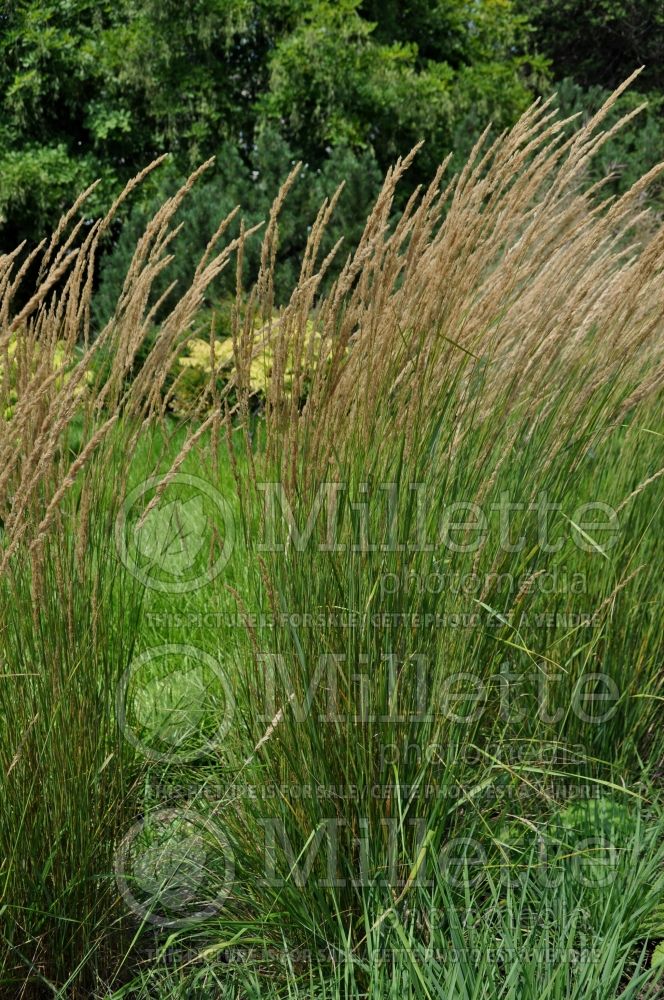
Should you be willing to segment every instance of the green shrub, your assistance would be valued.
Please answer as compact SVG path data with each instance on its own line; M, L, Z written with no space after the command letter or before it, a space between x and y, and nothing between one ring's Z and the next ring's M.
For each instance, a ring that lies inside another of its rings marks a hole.
M216 225L237 205L242 205L241 216L247 227L267 219L273 201L281 184L298 159L287 142L272 130L266 130L259 139L248 164L243 160L235 146L228 144L220 149L214 166L194 187L178 215L183 228L172 244L173 262L154 285L154 301L174 280L178 283L163 303L164 310L177 301L178 290L186 287ZM344 188L322 246L322 253L328 252L341 237L344 241L339 255L342 260L359 238L381 182L381 174L375 157L369 150L358 154L345 147L332 150L319 168L304 164L279 217L279 247L275 279L277 298L283 303L297 282L301 259L309 229L324 198L330 197L342 181ZM146 185L146 196L131 212L115 247L102 263L99 288L95 303L96 320L101 323L112 313L138 239L159 206L182 185L183 179L172 163L162 168ZM208 291L208 303L212 305L235 292L234 268L228 268ZM256 279L260 262L260 235L246 245L244 277L248 285ZM228 230L231 238L239 233L239 216Z

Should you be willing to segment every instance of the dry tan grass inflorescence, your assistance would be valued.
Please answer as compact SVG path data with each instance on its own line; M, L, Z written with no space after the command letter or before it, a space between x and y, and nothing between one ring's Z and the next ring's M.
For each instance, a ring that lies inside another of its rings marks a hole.
M254 230L222 244L235 211L218 226L189 286L160 325L157 338L137 376L128 378L159 306L151 292L156 278L168 267L176 212L207 163L155 215L138 244L113 316L94 338L89 325L98 245L123 202L159 160L132 181L104 217L85 230L78 218L87 190L62 220L48 246L45 241L20 263L22 247L0 259L0 414L11 408L0 439L0 515L4 529L0 570L6 569L17 546L27 544L34 553L57 522L60 503L90 465L103 465L106 443L119 418L133 426L124 450L126 468L145 422L164 418L164 384L189 337L207 288L236 256L237 302L233 334L236 371L221 394L214 387L214 328L210 334L214 410L192 428L170 475L209 430L217 443L221 422L234 412L248 417L250 361L270 346L273 367L266 396L267 461L280 460L283 479L292 484L299 475L322 476L347 448L403 434L408 446L422 413L435 412L442 397L454 393L455 443L460 446L471 415L489 420L499 404L501 425L513 416L533 428L567 392L560 441L583 430L590 400L602 397L607 424L661 388L664 228L660 227L643 246L633 239L643 217L642 194L664 166L656 167L621 198L601 202L583 186L584 166L610 133L600 127L628 80L593 118L570 137L549 101L535 104L512 129L489 143L485 132L460 176L445 182L446 160L426 191L417 191L394 221L394 192L418 149L396 163L387 176L361 238L327 291L322 286L339 245L319 263L321 239L339 193L322 207L310 234L298 282L286 306L275 310L274 265L278 243L278 214L298 170L284 182L264 231L259 278L251 290L241 288L243 246ZM75 419L83 421L83 445L75 458L61 445ZM39 261L39 280L27 303L14 311L13 301ZM495 462L485 473L488 485L498 472ZM286 357L291 361L290 383L286 386ZM100 356L111 360L96 369Z

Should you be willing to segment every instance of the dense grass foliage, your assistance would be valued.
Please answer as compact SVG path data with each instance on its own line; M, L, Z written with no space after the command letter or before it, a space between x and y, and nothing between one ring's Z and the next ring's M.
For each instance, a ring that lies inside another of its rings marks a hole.
M287 178L260 232L230 213L174 295L168 285L179 212L204 172L198 170L147 222L102 330L93 336L94 270L99 248L123 201L81 235L75 206L27 269L11 254L0 260L0 992L8 997L441 997L452 1000L639 999L661 995L664 928L664 837L660 538L662 533L663 230L642 206L658 168L614 200L583 184L593 158L608 142L617 95L576 131L547 104L534 105L503 137L480 141L460 175L448 177L447 164L397 213L394 199L417 151L390 169L359 238L330 278L335 193L313 218L291 297L279 306L275 288L281 216L297 173ZM189 414L172 415L179 370L203 336L210 350ZM235 298L226 329L201 329L210 284L235 273ZM246 254L255 254L257 281L244 285ZM21 296L21 281L38 270L38 291Z

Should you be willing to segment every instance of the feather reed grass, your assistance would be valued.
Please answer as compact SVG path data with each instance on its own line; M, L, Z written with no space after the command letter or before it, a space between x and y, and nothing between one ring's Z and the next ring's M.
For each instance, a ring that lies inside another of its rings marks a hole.
M334 952L306 988L341 995L395 995L371 958L387 946L407 950L399 981L418 984L419 995L487 996L481 976L511 997L616 996L626 975L632 997L649 977L634 950L661 888L652 859L635 866L646 892L627 878L614 922L607 915L611 896L560 892L560 924L571 941L581 896L611 971L552 973L495 965L432 964L426 956L443 941L485 948L497 935L523 953L540 936L524 911L547 902L534 886L536 850L505 830L513 821L532 831L560 822L559 781L631 799L658 830L662 805L647 768L661 758L662 643L651 612L662 592L654 558L662 517L660 432L663 372L664 227L644 226L643 194L664 168L655 168L622 197L607 201L583 184L587 162L611 133L601 126L624 86L571 138L550 101L534 105L508 133L482 136L460 175L446 179L447 161L398 214L394 195L418 148L390 169L357 247L321 255L322 238L339 193L324 204L311 228L296 289L279 309L274 282L280 208L298 172L286 179L264 228L257 286L243 289L243 252L255 229L229 236L237 210L218 223L191 282L156 331L154 282L169 266L179 207L208 163L159 209L139 241L112 318L96 332L89 321L99 248L120 206L158 161L131 182L103 219L86 228L76 221L90 189L66 213L50 241L0 257L0 859L0 988L18 996L91 996L120 969L140 934L123 909L113 877L113 851L145 804L141 791L152 772L117 727L115 692L136 651L155 639L143 613L152 596L116 555L114 529L131 485L158 476L138 523L144 525L183 469L193 467L219 489L222 465L234 475L241 527L237 576L210 582L199 605L270 612L275 622L238 631L201 637L211 652L234 659L236 773L257 786L337 788L329 800L281 792L270 799L218 793L212 808L236 849L239 882L222 915L181 937L208 959L237 933ZM210 377L194 420L176 428L167 412L169 375L191 336L206 293L231 263L237 273L233 374L219 390L214 327L210 332ZM540 585L552 572L580 577L597 628L572 623L552 632L526 618L577 610L575 596L549 596ZM446 843L471 838L488 859L482 884L452 883L440 862ZM301 880L297 861L332 823L338 831L338 880ZM610 717L602 721L571 709L600 672L620 693ZM499 544L464 514L499 511L504 496L516 514L511 526L524 545ZM611 549L574 512L593 501L614 509L620 527ZM276 545L263 544L271 513L265 487L277 483L292 515ZM336 507L303 544L297 532L314 510L322 483L338 487ZM265 882L260 835L266 824L279 824L288 839L272 858L279 881ZM553 503L556 548L547 549L532 516L544 494ZM256 419L250 368L257 358L270 359L263 415ZM519 676L518 711L502 712L503 665L510 656ZM449 685L469 671L486 692L484 710L474 715L472 696ZM491 881L499 866L525 872L521 894ZM272 711L261 712L269 666L281 664ZM473 591L425 585L441 576L481 581ZM575 753L562 773L546 756L551 747ZM439 623L473 611L482 623L466 629ZM209 764L200 788L218 785L218 766ZM317 693L321 656L334 666ZM13 306L36 267L37 285ZM542 677L547 684L546 717L540 713ZM437 791L424 808L417 790ZM284 988L301 979L295 962ZM309 612L316 628L293 621Z

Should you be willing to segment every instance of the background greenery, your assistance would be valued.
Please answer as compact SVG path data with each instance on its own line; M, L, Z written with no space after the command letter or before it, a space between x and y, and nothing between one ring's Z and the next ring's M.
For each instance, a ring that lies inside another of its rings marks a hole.
M380 0L190 0L8 0L0 17L0 249L11 250L23 239L31 245L52 229L82 188L99 178L101 182L84 210L91 216L107 205L128 179L165 150L171 158L120 217L105 246L97 313L100 318L116 296L133 247L147 217L193 168L214 154L216 162L187 206L177 257L185 279L187 260L200 255L210 231L210 220L240 202L249 222L263 218L280 182L299 158L306 166L283 213L278 292L283 298L294 281L294 266L321 197L347 181L329 241L341 235L353 245L386 168L421 139L427 140L403 188L403 198L453 149L453 166L461 165L487 120L498 130L512 124L535 97L558 88L563 112L589 115L600 105L607 92L643 62L647 65L636 87L620 102L618 112L649 99L646 115L607 145L593 167L594 179L615 173L607 191L621 190L664 155L662 128L664 13L647 0L564 0L554 3L519 0ZM257 260L248 257L248 278L253 277Z

